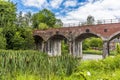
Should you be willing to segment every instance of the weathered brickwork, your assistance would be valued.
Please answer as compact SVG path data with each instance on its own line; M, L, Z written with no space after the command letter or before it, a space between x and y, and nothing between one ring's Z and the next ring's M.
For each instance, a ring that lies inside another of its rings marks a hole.
M109 41L110 41L120 35L120 23L114 23L110 24L106 24L92 25L83 26L73 27L67 27L57 28L53 28L45 30L36 30L33 32L33 36L36 37L36 36L41 38L44 42L45 43L44 46L42 45L39 46L47 47L48 49L45 48L45 50L43 49L45 51L49 52L47 51L49 51L48 44L51 43L50 41L52 40L52 42L55 46L52 46L52 48L50 44L49 47L50 45L50 50L56 47L57 46L56 45L60 46L60 41L58 41L57 42L57 38L60 39L65 39L69 42L70 46L69 45L70 49L69 47L70 51L70 54L73 54L78 56L80 55L81 57L81 51L82 53L81 49L82 49L80 45L77 45L81 43L81 41L89 37L95 36L96 37L100 37L103 41L103 58L105 58L109 53ZM53 53L57 50L55 50L51 52L53 52ZM57 43L58 42L59 42L59 44ZM78 50L80 51L77 51ZM59 53L60 55L60 52Z
M112 24L104 24L96 25L82 26L78 27L80 26L76 27L67 27L59 28L44 30L35 30L33 33L34 37L36 35L41 37L42 39L43 37L43 40L47 41L48 39L56 35L61 35L68 39L69 40L70 38L74 39L82 35L82 34L86 34L87 35L92 34L101 38L104 40L105 39L111 40L113 37L120 34L120 23L116 23Z

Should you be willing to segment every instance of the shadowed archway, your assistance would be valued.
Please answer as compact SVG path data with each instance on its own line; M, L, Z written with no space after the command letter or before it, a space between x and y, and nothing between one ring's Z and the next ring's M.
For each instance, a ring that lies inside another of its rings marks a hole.
M116 53L116 43L120 43L120 31L117 32L110 36L109 40L110 48L110 53L113 55L117 54Z
M101 40L101 37L96 34L88 32L89 33L83 33L79 35L76 37L75 38L73 44L74 48L73 46L73 50L74 54L73 52L74 55L79 57L83 57L83 50L82 52L83 48L83 45L82 47L83 43L82 43L85 39L89 38L88 39L91 37L100 38Z
M44 42L43 38L37 35L33 36L34 38L36 47L34 48L37 50L44 51L44 47L43 42Z
M109 37L109 41L110 41L116 38L120 37L120 31L119 31L115 33Z

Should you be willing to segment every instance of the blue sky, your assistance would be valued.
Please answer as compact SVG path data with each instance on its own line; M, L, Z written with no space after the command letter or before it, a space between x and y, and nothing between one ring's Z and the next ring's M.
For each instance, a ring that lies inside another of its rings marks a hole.
M120 18L120 0L10 0L13 1L15 3L17 3L17 12L22 11L24 12L22 13L25 13L29 11L33 13L35 13L43 9L44 8L46 8L50 10L55 14L57 18L61 19L64 23L72 23L85 21L88 15L91 15L95 17L95 20L107 19L111 19Z

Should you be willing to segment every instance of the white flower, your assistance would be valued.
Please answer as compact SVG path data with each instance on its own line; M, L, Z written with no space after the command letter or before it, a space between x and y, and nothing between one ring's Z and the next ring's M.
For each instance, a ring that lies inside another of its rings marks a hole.
M91 74L88 70L87 75L90 76L91 76Z

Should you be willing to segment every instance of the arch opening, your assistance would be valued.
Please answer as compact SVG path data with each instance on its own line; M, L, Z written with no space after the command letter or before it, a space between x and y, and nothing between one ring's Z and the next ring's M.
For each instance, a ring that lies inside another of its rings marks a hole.
M101 37L96 34L92 33L84 33L80 35L75 38L74 45L74 52L76 53L73 53L77 56L79 56L86 59L87 56L87 59L94 57L94 56L98 58L99 59L103 58L102 57L102 46L103 42L101 38Z
M34 37L35 45L35 49L38 50L43 51L44 46L43 45L43 40L44 42L43 38L37 35L34 35L36 36L32 36Z
M120 36L120 32L114 34L110 37L109 41L111 41L116 38L119 38Z
M75 40L81 40L81 41L87 38L93 37L100 38L98 35L91 33L82 33L82 34L76 37Z
M65 36L61 35L53 35L53 36L49 38L47 42L48 48L47 47L48 55L53 56L59 55L57 56L62 55L63 55L67 53L68 53L68 40Z
M110 47L109 46L110 52L111 55L115 55L116 53L117 44L120 44L120 32L118 32L116 33L111 36L110 36L109 41L109 45Z
M52 40L56 39L63 40L67 40L67 38L65 36L61 35L55 35L51 36L48 40Z

